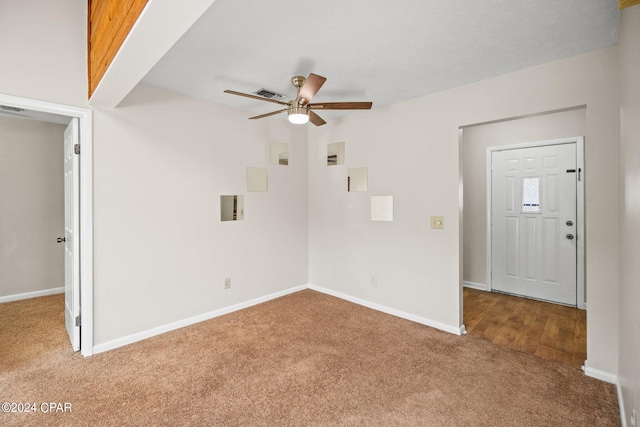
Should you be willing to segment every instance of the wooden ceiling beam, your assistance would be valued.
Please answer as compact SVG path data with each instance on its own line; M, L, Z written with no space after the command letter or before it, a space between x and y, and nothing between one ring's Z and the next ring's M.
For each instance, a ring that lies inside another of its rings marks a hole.
M149 71L211 5L216 0L191 0L187 1L165 0L94 0L97 8L104 7L103 11L91 9L90 14L96 18L100 11L108 22L104 24L97 18L95 23L96 29L107 29L111 31L117 28L128 28L130 23L135 23L128 32L121 31L124 36L124 40L116 40L116 37L103 36L102 46L108 47L107 51L115 56L103 55L105 59L99 61L97 56L90 59L99 71L104 70L101 77L94 71L90 73L93 90L89 100L89 105L115 108L124 98L144 77ZM108 9L111 3L119 2L125 6L121 11ZM100 37L97 33L89 40L93 46L100 45ZM140 15L131 12L131 7L145 5ZM101 5L106 2L106 6Z
M88 6L89 10L88 35L89 40L88 51L88 63L89 99L93 93L116 55L122 44L145 7L149 0L89 0Z
M619 9L629 8L627 7L629 7L640 4L640 0L620 0L618 1Z

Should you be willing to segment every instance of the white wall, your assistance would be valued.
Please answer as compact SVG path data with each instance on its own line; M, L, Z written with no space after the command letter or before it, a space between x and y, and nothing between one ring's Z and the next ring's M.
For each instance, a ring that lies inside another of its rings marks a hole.
M285 119L249 121L247 113L141 84L116 109L94 108L94 143L95 345L307 283L307 240L306 173L307 139L304 127L291 127ZM244 195L244 221L220 221L220 195ZM266 167L269 173L269 192L246 192L246 167ZM290 159L288 166L270 165L270 144L273 140L289 143ZM224 278L232 278L232 289L224 290Z
M584 108L553 113L488 124L467 127L463 129L463 139L462 154L463 158L464 228L463 280L486 286L486 148L491 147L527 142L550 140L567 137L584 136L586 129L586 112Z
M87 57L86 53L87 27L87 0L58 0L54 1L42 0L27 1L19 0L1 0L0 5L0 42L3 65L0 69L0 93L4 94L85 107L87 103Z
M640 82L640 5L623 10L619 39L621 124L621 165L620 236L621 276L620 289L620 364L619 377L626 414L627 425L631 425L629 421L634 408L640 413L640 311L638 307L640 300L640 287L637 282L640 275L640 265L638 258L640 251Z
M55 124L0 116L0 297L64 287L64 245L56 242L56 238L64 236L64 188L63 143L65 125Z
M589 287L590 303L588 313L588 367L617 374L618 320L618 231L616 222L618 201L618 181L615 172L618 168L619 113L617 95L617 49L613 47L513 73L387 107L380 107L310 130L309 197L310 283L426 318L456 328L461 324L460 250L459 199L460 195L458 127L478 123L582 105L586 105L586 196L589 209L586 219L587 241L586 279ZM394 195L394 223L376 223L368 220L370 195ZM368 193L346 193L344 182L348 166L369 166L369 189ZM346 166L325 167L326 143L346 141ZM445 215L445 230L429 229L430 215ZM378 287L370 286L371 273L378 274Z

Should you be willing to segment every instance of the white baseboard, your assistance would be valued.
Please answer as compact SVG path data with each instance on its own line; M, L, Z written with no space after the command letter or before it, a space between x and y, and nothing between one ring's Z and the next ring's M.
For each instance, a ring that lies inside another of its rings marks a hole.
M625 410L624 403L620 381L617 381L616 384L617 395L619 404L619 408L621 421L621 427L627 427L626 417L627 415Z
M64 287L59 287L57 288L53 288L39 291L35 291L17 294L0 297L0 303L9 302L27 299L44 296L47 296L57 294L64 293L65 289Z
M308 289L308 285L302 285L291 288L230 306L192 317L147 330L103 343L93 346L93 354L97 354L120 347L177 329L247 308L255 305L293 293Z
M618 379L617 375L607 372L589 367L587 365L587 360L582 368L585 374L585 375L613 384L618 384Z
M315 285L310 284L308 288L323 293L363 306L398 317L438 329L447 332L457 335L462 335L465 333L464 326L459 327L455 327L436 321L385 306L335 291Z
M486 284L468 281L463 281L463 286L466 287L470 288L484 291L488 291L488 288Z
M617 375L607 372L589 367L587 359L582 367L585 374L590 377L609 383L614 384L616 387L618 402L620 416L621 422L621 427L627 427L626 413L623 400L622 391L619 379Z
M330 295L379 311L412 321L432 327L457 335L462 335L465 333L464 326L457 328L429 319L384 306L324 288L313 285L302 285L251 300L182 320L178 321L96 345L93 348L93 354L97 354L140 341L157 335L184 327L230 313L262 303L276 298L307 289L310 289Z

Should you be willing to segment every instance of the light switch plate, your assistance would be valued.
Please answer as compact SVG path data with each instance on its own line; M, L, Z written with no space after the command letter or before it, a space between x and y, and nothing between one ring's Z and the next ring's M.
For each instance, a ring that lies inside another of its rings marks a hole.
M431 228L434 229L444 229L444 217L442 216L431 216L430 219Z

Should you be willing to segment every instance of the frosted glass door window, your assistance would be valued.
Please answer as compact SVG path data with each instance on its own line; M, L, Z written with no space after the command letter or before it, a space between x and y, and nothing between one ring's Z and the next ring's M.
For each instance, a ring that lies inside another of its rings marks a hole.
M528 178L522 178L523 185L522 192L522 212L536 213L540 212L540 177L530 177Z

